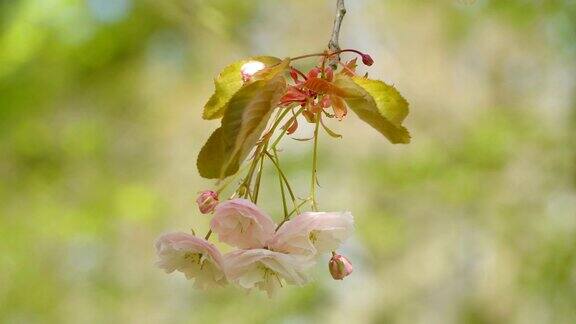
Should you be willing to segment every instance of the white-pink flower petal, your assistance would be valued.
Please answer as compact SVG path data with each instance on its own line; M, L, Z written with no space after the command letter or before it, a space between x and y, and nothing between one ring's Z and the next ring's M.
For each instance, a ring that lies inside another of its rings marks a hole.
M283 224L268 245L270 249L285 253L297 254L310 256L324 253L335 250L341 245L343 241L350 237L353 231L353 217L350 212L306 212L297 216Z
M223 285L227 283L224 268L224 261L221 254L214 245L205 240L186 233L178 232L163 235L157 241L155 246L159 260L156 262L157 266L163 269L168 273L175 271L179 271L185 274L187 279L195 278L195 286L202 289L214 286Z
M270 217L262 211L253 203L245 199L234 199L220 203L216 208L214 212L214 216L210 224L212 231L217 234L220 241L242 249L259 248L263 247L273 236L276 226Z
M265 249L252 249L248 250L238 250L224 255L227 274L230 281L247 290L255 288L266 291L269 297L273 296L278 288L282 287L284 283L297 285L301 286L308 282L309 279L306 272L314 263L308 258L276 252Z

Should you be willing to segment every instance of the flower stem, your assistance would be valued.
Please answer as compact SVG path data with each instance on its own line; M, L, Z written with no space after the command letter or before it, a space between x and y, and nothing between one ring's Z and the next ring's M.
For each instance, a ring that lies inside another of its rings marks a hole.
M324 53L313 53L315 54L310 54L298 56L293 58L290 58L291 61L293 61L306 58L313 57L321 56L325 56L328 54Z
M254 191L254 203L257 204L259 193L260 186L263 169L264 156L262 155L260 158L260 163L258 169L256 180L256 184L255 182L253 193ZM263 149L266 150L266 147Z
M249 198L252 201L254 201L253 195L252 194L248 188L246 192L245 198Z
M297 208L292 209L282 221L277 227L275 231L279 231L278 230L285 222L289 220L292 215L301 207L305 204L311 199L309 198L307 198L305 199L297 205Z
M240 186L238 187L241 188L243 187L247 190L244 194L244 198L247 198L250 194L250 187L253 175L257 165L262 149L261 144L257 146L253 159L251 163L250 168L244 180Z
M318 113L316 117L316 120L314 132L314 140L313 155L312 166L311 189L311 203L313 212L318 210L316 198L316 194L317 172L317 156L318 138L318 134L320 122L321 115Z
M292 189L288 181L279 164L270 153L266 151L265 153L273 163L275 166L279 175L280 175L285 184L293 203L295 208L298 210L298 207L296 203L296 198Z
M245 164L237 173L229 177L224 181L216 191L219 194L227 188L227 186L235 180L237 176L238 175L245 171L249 164Z
M278 126L284 117L291 111L291 107L286 107L282 112L276 119L273 125L268 133L272 134Z
M309 198L307 198L302 201L302 202L297 205L298 209L296 208L295 208L291 211L288 213L288 217L292 216L295 212L297 212L299 208L301 207L311 199Z
M329 53L316 53L298 56L289 59L292 61L308 58L313 57L317 57L321 56L324 60L326 59L330 59L334 56L337 56L342 53L347 52L352 52L362 56L365 54L355 49L345 49L341 50L337 50L333 52ZM330 63L331 67L335 68L336 64L335 64Z
M284 217L283 219L285 220L289 218L286 201L284 186L282 176L278 172L278 176L281 194L282 200L283 209ZM279 163L277 151L274 147L273 149L274 157L275 158L277 163Z
M276 129L280 123L290 110L288 106L284 111L279 111L275 121L270 129L264 136L261 143L257 146L254 155L253 159L250 165L250 168L246 176L242 182L239 186L237 190L245 186L246 192L243 197L245 198L249 197L254 198L251 194L250 191L251 182L259 160L264 158L264 152L266 152L270 136L266 134L272 134ZM257 198L257 194L255 193L255 198Z

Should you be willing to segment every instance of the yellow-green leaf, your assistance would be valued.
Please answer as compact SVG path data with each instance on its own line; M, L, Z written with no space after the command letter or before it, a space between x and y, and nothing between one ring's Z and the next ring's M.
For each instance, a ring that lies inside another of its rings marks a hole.
M224 166L225 168L223 176L228 176L234 174L255 145L263 132L270 118L272 112L278 103L286 88L286 81L282 75L278 75L270 80L259 80L247 85L236 94L230 101L227 109L222 121L223 137L226 150L230 153L228 163Z
M343 97L350 109L356 113L360 119L366 122L386 137L391 142L395 144L400 143L406 144L410 142L410 136L408 130L401 125L408 112L408 103L393 87L388 85L383 82L356 77L352 78L344 75L337 75L335 79L334 84L339 87L346 93Z
M225 67L214 80L215 88L215 92L204 106L203 117L205 119L214 119L221 118L224 114L227 103L230 99L242 86L244 82L243 82L240 70L244 64L250 61L259 61L263 63L268 67L274 66L281 62L282 60L278 58L269 56L255 56L235 62Z
M409 104L394 87L379 80L373 80L361 77L353 77L352 80L370 94L376 103L379 110L382 115L395 125L400 126L409 113Z
M238 170L240 165L254 147L266 126L273 110L277 105L286 88L286 82L284 76L280 72L270 80L258 80L247 84L238 91L229 101L221 123L221 127L214 132L200 152L197 163L200 175L206 178L223 178L235 174Z

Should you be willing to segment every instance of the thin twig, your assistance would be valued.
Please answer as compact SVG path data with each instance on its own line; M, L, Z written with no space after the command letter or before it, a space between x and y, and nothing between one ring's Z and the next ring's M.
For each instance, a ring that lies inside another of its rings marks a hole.
M337 0L337 9L332 32L331 38L328 44L328 52L333 53L340 50L339 41L339 34L343 19L346 13L346 9L344 5L344 0ZM331 68L335 70L340 59L338 54L330 58L329 64Z

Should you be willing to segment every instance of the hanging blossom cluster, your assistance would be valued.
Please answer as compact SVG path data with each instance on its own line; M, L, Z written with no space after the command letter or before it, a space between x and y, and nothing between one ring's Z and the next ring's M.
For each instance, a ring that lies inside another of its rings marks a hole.
M201 289L232 284L244 290L261 289L271 296L286 284L303 285L310 281L308 273L320 256L332 253L327 268L333 279L341 280L352 273L353 267L348 258L336 252L343 242L352 235L354 221L351 212L321 212L317 201L318 145L320 129L333 138L342 137L326 125L325 120L344 121L350 109L361 119L381 133L392 143L408 143L410 139L408 132L401 124L408 112L408 104L395 88L383 82L356 75L357 57L341 64L338 55L347 52L358 54L366 67L374 63L369 55L352 49L306 55L282 60L268 56L254 57L228 65L215 80L215 92L204 108L203 117L207 119L220 119L220 127L213 132L199 154L197 164L200 175L209 179L218 179L214 189L203 192L196 198L200 213L211 215L210 229L204 237L181 232L162 235L156 243L158 259L157 265L168 273L178 271L194 281L195 286ZM311 138L298 140L312 142L310 190L306 198L298 198L280 162L278 146L282 139L298 130L299 120L313 125L314 132ZM263 170L268 165L275 170L278 178L283 216L278 223L257 206ZM294 64L296 60L319 57L318 64L304 74ZM224 254L209 240L214 235L219 242L229 245L234 251ZM228 199L220 200L224 192L230 192Z
M270 217L248 199L236 198L221 203L216 206L210 225L211 231L218 235L218 240L238 249L223 256L217 248L205 239L184 233L172 233L161 236L156 245L159 258L158 265L167 272L179 271L185 274L188 279L195 278L195 285L200 288L224 285L229 282L248 290L254 288L266 291L270 297L285 284L303 285L309 281L308 271L319 255L335 250L352 233L353 225L352 215L348 213L305 212L286 222L279 228ZM346 259L339 260L337 255L332 259L338 264L330 266L338 280L353 272L350 264ZM200 209L204 208L207 204L200 204Z

